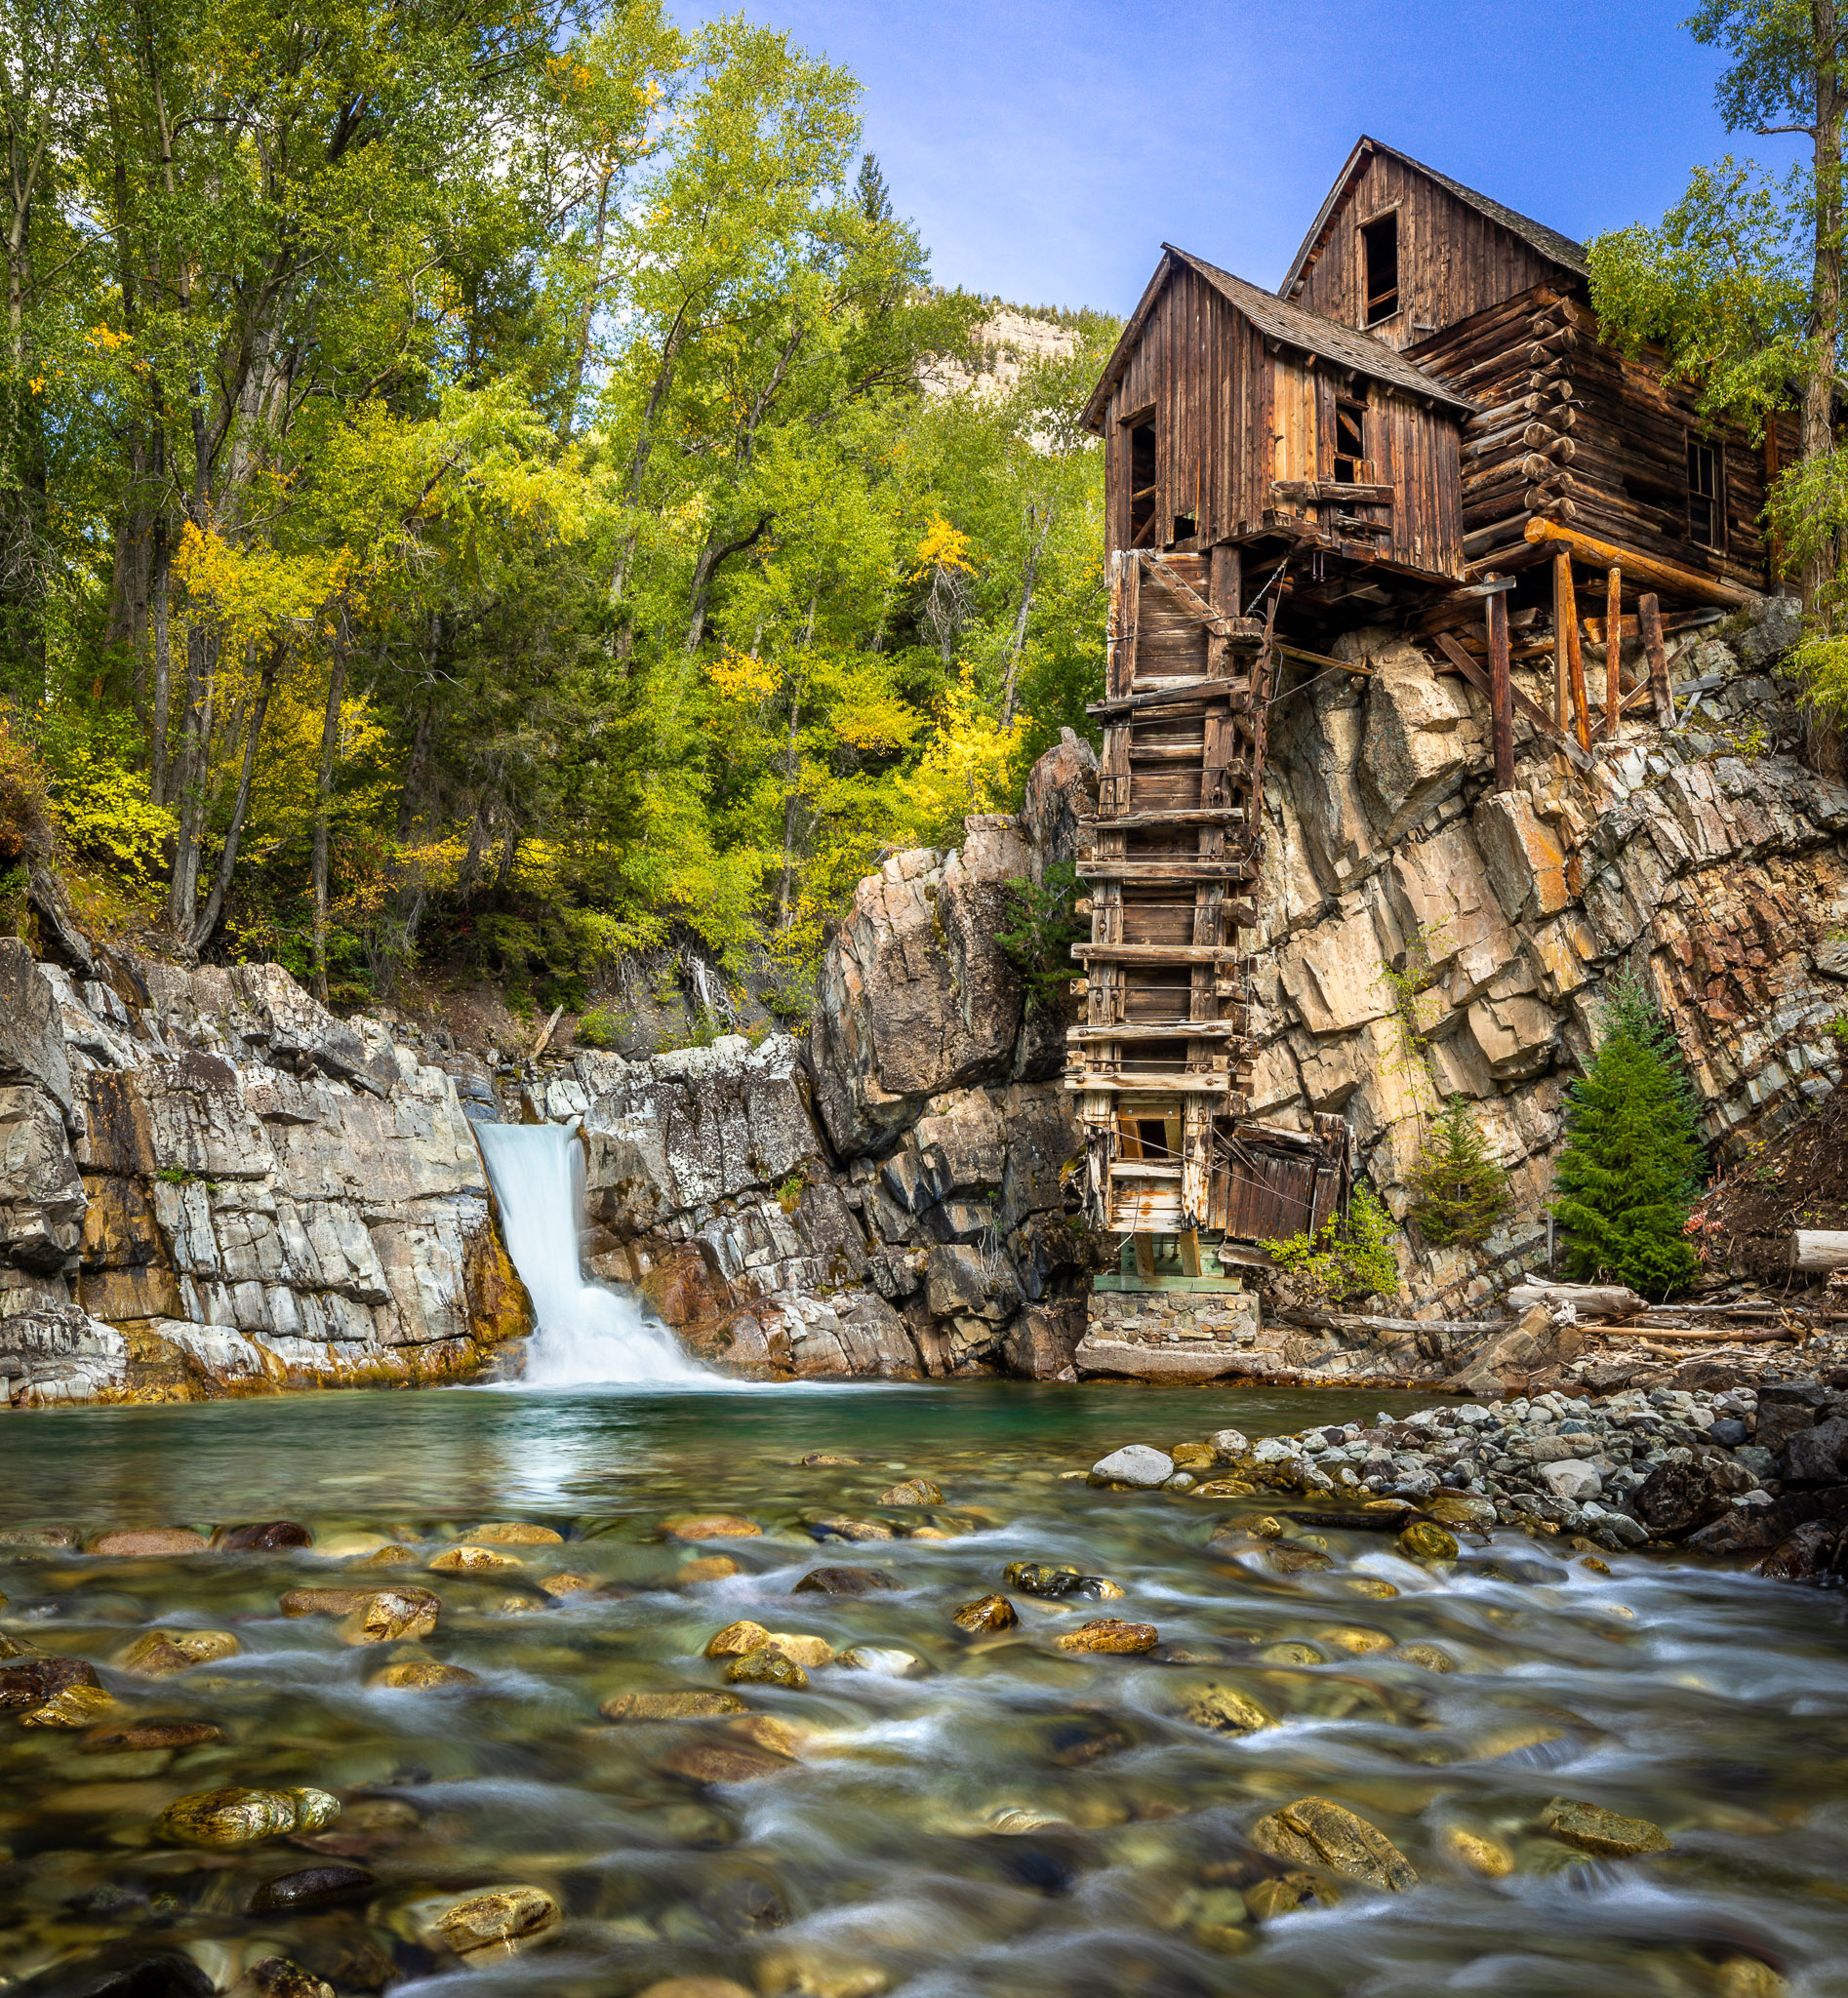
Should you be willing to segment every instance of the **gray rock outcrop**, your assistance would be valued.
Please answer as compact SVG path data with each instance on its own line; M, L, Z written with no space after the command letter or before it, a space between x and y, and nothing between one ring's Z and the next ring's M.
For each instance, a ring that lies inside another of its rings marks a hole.
M172 1399L297 1385L415 1381L471 1376L492 1362L495 1344L528 1330L526 1300L494 1232L479 1160L451 1077L393 1045L378 1026L335 1019L276 965L194 969L119 960L90 979L33 960L22 942L0 939L0 1406L114 1399Z

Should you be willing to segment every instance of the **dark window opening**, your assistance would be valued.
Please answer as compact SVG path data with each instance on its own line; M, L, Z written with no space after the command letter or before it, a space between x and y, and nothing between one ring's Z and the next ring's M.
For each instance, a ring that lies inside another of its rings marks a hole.
M1690 437L1687 442L1688 536L1691 541L1701 546L1715 547L1719 544L1719 516L1717 496L1718 451Z
M1197 531L1195 516L1191 514L1184 514L1174 516L1171 544L1194 538Z
M1156 490L1156 436L1153 421L1131 424L1128 434L1128 466L1130 497L1129 546L1136 547L1151 544L1154 526Z
M1361 229L1364 282L1363 325L1372 326L1393 316L1399 310L1398 239L1398 220L1396 213L1365 225Z
M1335 406L1335 440L1333 472L1334 482L1346 484L1366 482L1366 409L1364 403L1338 399Z
M1145 1157L1158 1159L1168 1155L1166 1122L1161 1119L1139 1119L1137 1123L1137 1133Z

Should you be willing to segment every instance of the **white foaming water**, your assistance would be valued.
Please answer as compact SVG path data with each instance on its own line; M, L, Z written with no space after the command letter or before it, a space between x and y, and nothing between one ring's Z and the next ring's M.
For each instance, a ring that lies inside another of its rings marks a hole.
M573 1126L477 1123L473 1128L500 1208L509 1255L533 1300L538 1328L528 1346L522 1384L536 1386L613 1384L737 1385L698 1366L685 1354L665 1326L648 1317L634 1299L583 1279L579 1241L583 1216L583 1154Z

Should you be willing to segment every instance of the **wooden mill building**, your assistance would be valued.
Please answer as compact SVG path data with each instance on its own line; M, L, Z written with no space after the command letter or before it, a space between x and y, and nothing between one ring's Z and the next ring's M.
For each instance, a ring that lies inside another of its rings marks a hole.
M1153 1270L1152 1238L1176 1237L1183 1272L1199 1276L1201 1230L1236 1242L1316 1229L1347 1197L1348 1155L1343 1120L1318 1117L1309 1133L1285 1133L1246 1122L1248 1001L1240 933L1257 927L1266 705L1294 675L1337 668L1327 649L1340 632L1386 623L1427 641L1491 700L1498 786L1512 782L1516 712L1549 747L1587 764L1594 738L1616 739L1626 706L1669 700L1662 630L1689 607L1737 605L1772 580L1760 512L1792 430L1774 428L1762 445L1701 420L1689 392L1666 381L1659 355L1625 356L1598 339L1583 247L1371 139L1359 140L1275 294L1168 245L1084 412L1105 449L1111 584L1100 803L1084 876L1092 927L1065 1080L1082 1098L1091 1214L1098 1226L1135 1238L1142 1270ZM1550 655L1552 700L1537 703L1510 683L1514 632L1523 653ZM1632 687L1622 674L1622 636L1641 634L1649 666ZM1593 581L1597 617L1581 619L1575 573ZM1587 644L1606 658L1595 700L1584 667Z

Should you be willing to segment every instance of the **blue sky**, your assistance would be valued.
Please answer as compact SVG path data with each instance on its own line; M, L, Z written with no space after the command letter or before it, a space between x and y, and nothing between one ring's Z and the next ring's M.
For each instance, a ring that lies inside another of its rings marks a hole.
M1713 109L1712 85L1722 60L1679 28L1693 0L1257 0L1179 6L1059 0L743 0L745 12L852 68L863 81L866 145L879 156L900 211L919 223L938 281L1028 303L1130 309L1167 238L1266 285L1275 285L1356 136L1371 134L1575 237L1660 215L1683 187L1690 165L1755 144L1726 135ZM1794 156L1789 139L1755 142L1761 156L1785 162ZM721 10L685 0L676 10L687 22Z

